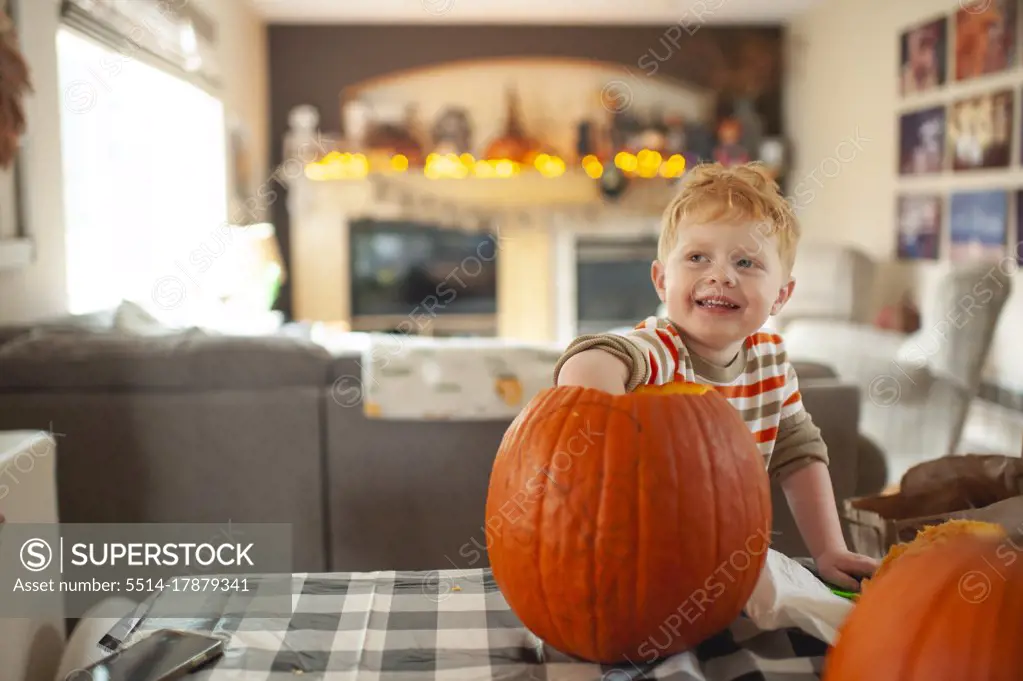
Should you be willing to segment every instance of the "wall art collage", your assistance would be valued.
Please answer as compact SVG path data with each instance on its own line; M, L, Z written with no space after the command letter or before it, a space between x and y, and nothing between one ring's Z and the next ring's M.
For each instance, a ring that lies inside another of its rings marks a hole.
M1020 41L1023 0L980 0L959 3L950 14L926 20L908 28L900 34L899 94L904 98L919 97L929 104L903 109L898 116L898 176L906 179L931 176L952 178L945 191L901 192L897 198L898 258L906 260L938 260L947 257L950 261L998 260L1010 254L1023 266L1023 248L1011 239L1012 225L1023 224L1023 187L1008 186L1023 166L1023 130L1019 129L1017 107L1023 106L1023 76ZM958 179L985 171L996 174L992 182L997 188L976 189L957 186ZM997 84L978 90L986 78ZM941 237L944 224L948 225L947 241ZM1007 83L1005 76L1021 75Z

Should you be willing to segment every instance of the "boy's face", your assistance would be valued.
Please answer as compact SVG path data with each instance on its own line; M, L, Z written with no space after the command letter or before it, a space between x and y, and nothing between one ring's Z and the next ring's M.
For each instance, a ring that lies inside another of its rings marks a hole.
M690 224L679 229L677 245L665 262L655 261L652 268L652 278L660 299L666 304L668 316L704 349L723 351L735 347L748 336L759 330L770 316L780 311L791 294L794 284L780 258L777 235L766 236L766 229L759 229L757 224L724 224Z

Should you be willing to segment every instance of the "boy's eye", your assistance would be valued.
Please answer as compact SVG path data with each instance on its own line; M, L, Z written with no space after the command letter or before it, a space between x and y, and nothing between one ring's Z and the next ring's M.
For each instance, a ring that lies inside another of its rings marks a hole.
M693 254L688 257L689 261L694 262L700 262L705 257L701 254Z
M742 268L750 268L754 266L753 261L748 258L741 258L737 261L737 265Z

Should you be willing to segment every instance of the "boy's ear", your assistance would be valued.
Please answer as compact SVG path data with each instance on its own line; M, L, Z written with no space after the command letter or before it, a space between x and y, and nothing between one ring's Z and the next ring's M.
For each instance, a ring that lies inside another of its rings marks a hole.
M779 294L771 309L771 315L776 315L781 311L793 293L795 282L794 278L790 277L787 283L779 289Z
M663 263L659 259L653 261L651 268L651 278L656 291L661 302L666 302L666 284L665 279L666 273L666 269Z

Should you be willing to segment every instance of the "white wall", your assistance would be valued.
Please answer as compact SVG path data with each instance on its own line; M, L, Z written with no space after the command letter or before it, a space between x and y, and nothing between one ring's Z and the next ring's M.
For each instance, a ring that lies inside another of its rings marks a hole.
M36 260L30 267L13 271L0 271L0 322L21 320L61 313L65 308L65 297L62 189L60 166L60 125L59 112L61 98L58 86L57 61L55 40L60 0L34 0L18 3L18 25L20 45L30 68L33 90L24 101L27 129L22 153L26 203L23 207L26 219L35 238Z
M64 222L60 168L60 108L63 104L63 93L59 92L56 47L60 0L19 0L18 24L21 46L30 67L34 90L25 103L28 128L24 151L27 223L36 244L36 260L31 266L13 271L0 271L0 323L22 322L62 314L66 312ZM266 176L268 135L267 57L265 28L246 0L197 0L218 23L219 57L224 77L224 100L228 115L237 115L249 129L255 182Z
M835 241L857 245L876 258L888 261L871 295L876 308L882 289L905 286L924 288L949 265L945 262L924 265L892 263L896 247L895 202L899 189L950 191L953 187L1023 189L1023 169L1020 165L1020 88L1023 84L1023 69L1016 67L1007 73L944 86L939 91L903 100L898 93L899 33L905 29L929 19L952 15L960 5L954 0L827 0L792 24L789 37L789 59L784 111L795 149L794 195L808 240ZM960 96L988 91L1009 86L1017 92L1011 169L971 174L967 179L947 171L941 177L900 180L897 174L898 138L898 112L950 101ZM1006 305L989 362L988 377L1008 387L1023 391L1023 355L1018 351L1023 325L1023 275L1016 274L1017 291ZM1014 237L1014 211L1010 209L1010 235ZM949 46L953 45L953 29L949 30ZM945 258L948 245L942 244Z
M242 122L247 134L246 143L251 154L253 190L269 176L269 96L268 91L269 69L266 26L250 5L250 0L198 0L198 4L206 10L217 23L220 66L224 82L223 98L229 125L234 117ZM229 217L243 208L232 203L229 207ZM228 164L229 179L233 168Z

